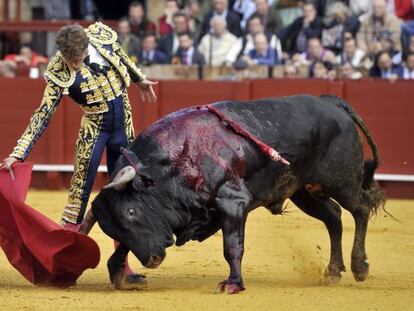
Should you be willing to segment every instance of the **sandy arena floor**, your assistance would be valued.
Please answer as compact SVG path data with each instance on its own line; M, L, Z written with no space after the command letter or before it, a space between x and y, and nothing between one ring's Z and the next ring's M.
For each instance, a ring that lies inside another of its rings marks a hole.
M248 220L246 236L246 249L243 264L244 280L247 290L238 295L214 294L216 284L227 277L228 267L222 255L222 238L220 232L203 243L192 242L180 247L172 247L167 252L167 258L157 270L143 269L135 258L131 258L132 266L147 275L149 286L145 291L114 291L110 285L106 268L106 262L112 251L112 241L104 235L97 225L90 234L99 244L101 251L101 261L97 269L86 271L80 278L76 287L68 289L39 288L30 284L13 269L4 255L0 255L0 309L5 310L167 310L334 310L414 310L414 201L388 201L387 209L403 223L396 222L383 213L370 221L367 242L367 251L371 267L370 277L364 283L356 283L350 271L350 255L353 236L353 222L349 214L344 210L344 260L349 272L343 273L342 283L334 286L323 286L322 276L329 254L328 234L322 223L305 215L291 203L288 209L289 213L283 216L273 216L262 208L251 213ZM28 203L53 219L58 219L66 198L66 192L31 191L28 198Z

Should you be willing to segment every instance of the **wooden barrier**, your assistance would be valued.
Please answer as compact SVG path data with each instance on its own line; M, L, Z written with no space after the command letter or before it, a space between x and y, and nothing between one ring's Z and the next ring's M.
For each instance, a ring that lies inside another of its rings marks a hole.
M160 81L155 90L159 99L157 104L141 103L136 86L130 86L129 95L132 103L135 129L137 133L162 116L176 110L191 106L206 104L226 99L243 100L282 96L305 93L317 95L324 94L334 94L345 98L361 115L370 129L379 148L382 162L379 173L391 174L414 175L414 141L412 137L414 130L414 106L411 101L414 96L414 89L411 82L401 81L392 84L386 81L372 80L350 81L333 81L298 79L293 80L282 79L256 80L239 82L229 81ZM17 140L27 125L30 115L39 104L45 83L42 79L34 80L23 78L10 79L0 78L0 97L2 101L2 110L0 116L0 157L5 157L10 153ZM82 111L70 98L65 97L45 133L35 147L29 158L32 162L42 164L72 164L74 149ZM33 185L37 187L54 188L67 187L71 174L59 172L41 172L34 174ZM414 198L414 182L398 182L389 180L381 182L392 196ZM98 187L105 183L105 178L99 176Z

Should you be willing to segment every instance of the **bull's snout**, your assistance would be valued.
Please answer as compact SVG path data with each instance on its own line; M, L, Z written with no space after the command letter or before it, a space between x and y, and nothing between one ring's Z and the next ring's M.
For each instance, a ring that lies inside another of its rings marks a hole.
M173 238L168 238L170 239L167 239L166 247L169 247L175 244L173 243L175 242Z
M165 257L165 255L161 257L157 256L151 256L148 262L145 266L147 268L153 269L158 267L161 264Z

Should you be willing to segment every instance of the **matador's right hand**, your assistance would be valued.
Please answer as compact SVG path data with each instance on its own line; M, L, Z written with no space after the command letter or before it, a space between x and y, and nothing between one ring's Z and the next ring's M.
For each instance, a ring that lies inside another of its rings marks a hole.
M0 168L5 168L9 170L10 170L12 166L15 162L20 161L17 158L13 157L8 157L4 159L2 163L0 163Z

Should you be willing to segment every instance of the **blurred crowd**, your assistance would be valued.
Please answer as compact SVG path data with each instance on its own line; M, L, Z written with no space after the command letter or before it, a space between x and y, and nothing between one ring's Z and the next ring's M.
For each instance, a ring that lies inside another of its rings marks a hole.
M414 17L413 0L320 0L306 1L284 0L211 0L207 1L189 0L185 1L165 0L165 8L163 14L156 20L150 20L147 16L145 3L138 1L130 2L125 16L118 21L116 29L120 43L134 61L141 66L149 66L155 64L171 64L221 66L231 67L240 72L246 72L253 65L283 66L283 76L287 78L300 77L300 68L306 67L310 78L327 79L359 79L364 76L377 77L390 80L403 79L414 79ZM12 76L22 72L36 78L39 64L45 64L48 60L34 51L29 44L23 44L17 54L6 55L0 63L0 75ZM95 19L97 15L92 0L82 1L82 17L86 19Z

